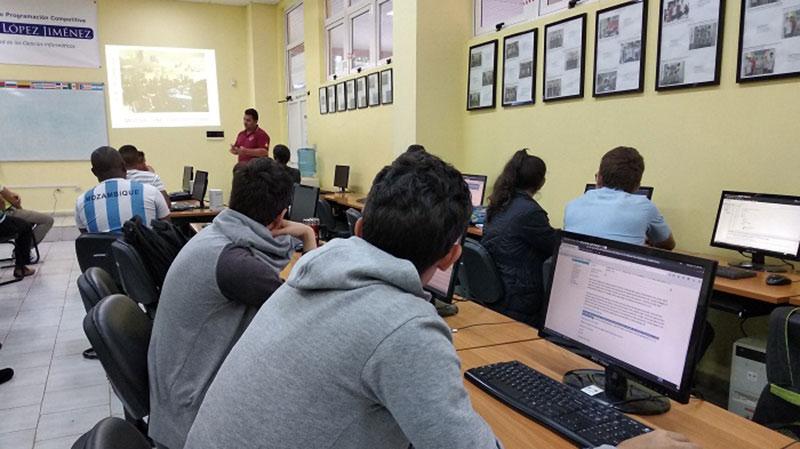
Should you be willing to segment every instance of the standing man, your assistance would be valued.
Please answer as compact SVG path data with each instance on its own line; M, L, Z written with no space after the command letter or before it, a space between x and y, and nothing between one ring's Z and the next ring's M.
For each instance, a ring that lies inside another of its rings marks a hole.
M259 114L255 109L250 108L244 111L243 125L245 129L239 133L235 143L231 145L230 152L238 157L238 164L246 163L255 158L264 157L269 157L269 148L270 138L268 134L258 126Z

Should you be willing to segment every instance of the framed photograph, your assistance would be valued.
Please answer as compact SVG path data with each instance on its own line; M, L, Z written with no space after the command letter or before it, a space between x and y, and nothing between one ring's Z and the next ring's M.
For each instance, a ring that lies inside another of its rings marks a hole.
M320 114L328 114L328 108L327 91L326 87L320 87L319 90L319 102Z
M355 83L355 79L345 81L346 99L346 110L356 110L356 96Z
M536 51L538 43L538 29L532 30L511 35L505 37L503 43L504 52L503 57L504 62L503 69L502 103L504 107L525 105L535 103L536 65L537 58Z
M800 76L800 3L796 0L741 0L741 7L737 75L737 83Z
M336 108L337 112L341 112L346 111L346 91L345 84L346 83L342 82L335 85L336 89Z
M380 98L379 73L375 72L368 75L367 78L367 86L368 106L376 106L380 105Z
M335 113L337 104L336 99L336 89L335 85L328 85L327 88L327 92L328 108L327 106L328 113Z
M393 104L393 70L391 69L380 71L381 92L380 96L381 100L381 104Z
M567 9L569 5L569 0L540 0L539 11L539 17L543 16L562 10Z
M647 0L637 1L632 1L598 11L596 17L596 30L594 56L593 96L597 97L643 91L644 69L646 38Z
M495 108L496 104L496 84L497 62L497 52L498 40L493 40L488 42L472 46L469 51L467 110L474 110L490 108Z
M720 81L724 9L724 0L661 0L659 25L656 82L656 90L663 90L695 87L709 85L718 85Z
M586 39L587 13L549 24L545 27L544 36L545 43L544 62L543 98L544 102L584 97L585 55Z
M368 107L367 96L367 78L364 76L356 79L356 90L357 108L361 109Z

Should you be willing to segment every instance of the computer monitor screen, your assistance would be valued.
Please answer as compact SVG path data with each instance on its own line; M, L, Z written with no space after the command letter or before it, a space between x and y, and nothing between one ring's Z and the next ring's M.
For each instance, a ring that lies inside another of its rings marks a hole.
M482 175L474 175L464 174L463 178L470 191L472 203L472 207L477 207L482 205L484 200L485 190L487 182L487 177Z
M565 232L554 257L551 289L542 334L567 343L566 347L587 353L600 364L619 368L639 382L682 402L688 401L696 353L704 326L708 299L717 262L648 248Z
M712 246L754 253L754 256L760 253L763 265L763 255L800 260L800 197L794 196L723 191L721 197L711 243Z
M458 263L456 263L446 270L437 269L434 275L428 283L423 288L430 293L435 298L448 303L452 302L453 291L455 286L455 281L457 274L457 267Z
M316 210L319 197L319 188L297 184L295 184L291 206L290 215L290 220L297 222L302 222L302 220L309 218L314 218L316 215Z
M191 193L191 182L193 178L193 166L184 166L183 172L182 185L182 190L187 193Z
M649 199L652 199L654 188L647 186L640 186L638 190L634 194L645 196ZM586 184L584 193L590 191L588 190L593 190L597 188L596 184L590 183L591 184Z
M348 188L350 167L348 166L336 165L335 169L334 186L343 189Z
M203 201L205 197L208 183L208 172L198 170L195 175L193 187L192 186L191 198L199 201Z

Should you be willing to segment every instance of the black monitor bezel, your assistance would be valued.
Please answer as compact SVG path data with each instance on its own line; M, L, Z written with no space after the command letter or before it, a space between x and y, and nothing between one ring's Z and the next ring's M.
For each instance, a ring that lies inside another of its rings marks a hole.
M615 249L637 253L647 257L657 257L683 263L697 265L703 268L704 274L688 348L680 385L675 388L666 382L659 382L658 378L638 368L592 348L546 327L546 315L553 296L552 285L547 290L547 296L544 305L545 316L539 335L553 343L581 356L589 358L596 363L604 367L611 365L622 370L628 377L653 390L684 404L689 402L692 385L691 381L696 368L697 356L702 347L701 343L706 320L709 300L713 287L717 261L690 256L643 246L614 241L560 230L559 242L554 251L553 261L551 265L550 280L554 278L557 262L557 255L564 238L582 241Z
M194 182L192 186L191 199L203 202L205 198L207 192L208 186L208 172L200 170L197 170L194 175ZM203 183L202 191L199 199L197 196L197 191L198 187L197 178L201 176L202 173L205 179L205 183Z
M791 195L746 192L723 190L721 194L710 242L710 246L718 248L728 249L753 254L759 254L776 258L781 259L800 260L800 242L796 254L787 254L763 249L747 247L720 242L716 242L715 238L719 223L722 206L727 195L740 196L749 196L762 198L786 200L798 202L798 207L800 207L800 197Z
M304 217L307 218L312 218L317 216L317 211L319 202L320 190L318 187L313 186L309 186L301 184L295 183L293 187L291 202L292 209L289 214L289 219L295 221L299 221L294 215L294 209L295 197L297 193L298 189L310 189L315 193L314 208L313 213L311 217Z
M431 294L432 298L437 299L448 304L452 304L455 291L455 287L461 262L461 257L452 265L452 271L448 291L444 293L434 288L430 288L427 284L423 285L423 290ZM459 243L463 246L467 235L463 235Z
M646 197L651 200L654 192L654 187L648 186L640 186L634 194L639 194L638 191L646 191ZM594 183L587 183L585 187L584 193L588 192L589 190L593 190L597 188L597 185Z
M483 182L483 188L481 194L481 198L480 205L484 205L483 204L485 200L485 196L488 180L488 176L484 175L474 174L470 174L462 173L462 179L465 179L465 183L467 177L481 179ZM477 207L475 204L473 207Z
M336 165L334 175L334 187L337 187L347 189L349 184L350 165ZM339 177L339 173L340 169L345 171L343 175L344 179L344 185L341 185Z

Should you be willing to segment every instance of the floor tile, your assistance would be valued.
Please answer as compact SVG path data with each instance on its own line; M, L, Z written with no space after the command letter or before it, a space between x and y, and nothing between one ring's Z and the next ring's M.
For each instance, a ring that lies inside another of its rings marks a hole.
M17 449L30 449L33 447L35 435L35 429L33 429L0 434L0 448Z
M106 405L49 414L43 414L39 420L36 436L37 441L57 438L74 435L79 435L89 430L99 421L109 415L109 407Z
M70 449L82 434L78 434L54 439L36 441L35 446L33 446L33 449Z
M102 384L100 385L49 392L45 393L41 413L46 414L103 405L110 406L110 398L108 392L109 388L108 384Z
M45 384L31 385L18 385L14 386L9 384L0 385L0 409L10 409L40 404L42 400Z
M38 404L33 406L22 407L14 409L0 410L0 434L36 428L39 417L40 406Z

